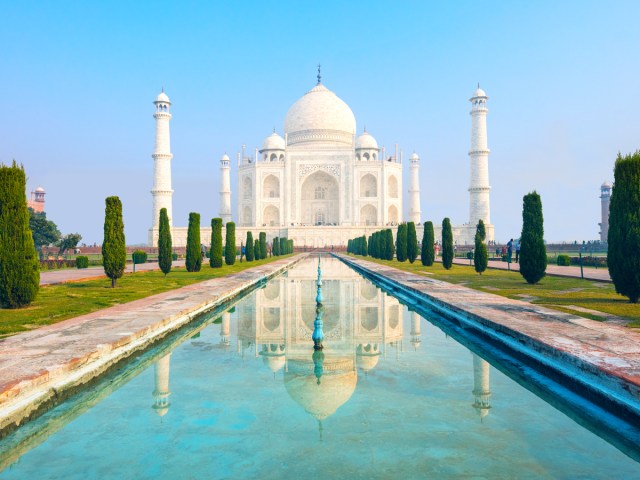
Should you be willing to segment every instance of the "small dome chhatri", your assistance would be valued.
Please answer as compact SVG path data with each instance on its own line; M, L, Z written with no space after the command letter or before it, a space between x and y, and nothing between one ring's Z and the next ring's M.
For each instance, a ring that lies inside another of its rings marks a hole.
M477 88L474 92L470 100L472 100L476 98L483 98L487 99L488 98L485 91L484 90L480 88L479 83Z
M261 151L268 150L285 150L285 142L283 138L279 134L274 131L272 134L265 138Z
M164 93L164 90L162 90L162 92L157 96L155 102L153 103L157 103L159 102L171 104L169 97Z
M378 146L377 142L373 136L368 133L365 128L363 133L357 137L356 142L356 149L374 149L378 150Z

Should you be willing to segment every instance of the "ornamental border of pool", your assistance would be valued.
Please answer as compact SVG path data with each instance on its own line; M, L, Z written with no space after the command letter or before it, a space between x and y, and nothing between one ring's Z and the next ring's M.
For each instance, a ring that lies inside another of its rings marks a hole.
M615 325L610 325L500 296L425 277L383 265L334 253L333 255L395 295L399 295L416 306L424 305L447 318L469 334L485 337L489 342L509 350L529 363L569 391L586 398L629 425L640 426L640 333Z
M74 393L83 385L106 373L122 361L139 352L143 351L194 319L290 268L310 254L301 253L297 255L245 270L223 277L213 279L112 307L12 336L0 339L0 438L15 430L19 425L40 415Z

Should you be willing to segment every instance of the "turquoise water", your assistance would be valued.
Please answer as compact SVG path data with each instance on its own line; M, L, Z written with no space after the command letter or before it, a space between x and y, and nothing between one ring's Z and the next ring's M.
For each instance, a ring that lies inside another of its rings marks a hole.
M335 259L323 259L324 351L314 357L312 337L315 316L316 260L303 261L287 273L172 338L91 389L26 426L0 443L0 478L59 479L118 478L512 478L640 478L640 465L518 384L431 324Z

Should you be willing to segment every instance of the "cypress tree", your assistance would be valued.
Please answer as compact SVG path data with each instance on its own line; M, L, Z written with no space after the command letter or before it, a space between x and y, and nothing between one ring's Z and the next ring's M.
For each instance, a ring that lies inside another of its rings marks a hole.
M228 265L232 265L235 263L236 255L235 222L228 222L226 225L225 253L225 263ZM254 251L254 258L255 256L255 249Z
M255 239L254 242L254 256L256 259L257 260L261 259L260 256L260 252L261 254L259 239Z
M170 272L172 265L172 242L171 233L168 216L166 207L160 210L159 223L158 252L158 260L161 271L166 275Z
M213 268L218 268L222 267L223 261L222 259L223 255L222 232L222 218L213 218L211 221L212 234L211 238L210 257L210 266Z
M476 235L475 233L474 261L475 271L481 274L486 270L488 263L488 258L487 247L485 243L486 233L484 222L480 219L477 225Z
M28 305L35 299L39 288L40 275L38 258L29 224L30 216L26 201L26 177L23 167L18 167L15 160L11 167L0 165L0 305L4 308L16 308Z
M284 255L288 254L287 253L286 248L285 242L286 244L286 238L284 237L280 237L279 239L280 245L279 249L281 254Z
M449 218L444 218L442 224L442 264L445 269L451 269L453 262L454 250L453 241L453 237L451 224Z
M396 257L399 262L403 262L407 260L407 223L403 223L398 226L396 241Z
M126 266L126 247L122 214L122 205L120 199L116 196L106 197L105 203L106 203L104 227L104 238L102 247L103 265L106 276L111 279L113 289L116 285L117 279L122 277Z
M288 249L288 253L292 254L294 251L294 244L293 239L288 239L289 248Z
M252 232L248 231L246 235L246 243L245 252L247 262L252 261L255 259L254 250L254 242Z
M415 259L417 258L418 250L416 227L414 222L408 222L407 227L407 257L410 263L414 263Z
M423 266L432 266L434 262L435 258L434 245L435 241L433 224L430 220L424 223L423 230L423 236L421 250L421 261Z
M390 229L386 229L385 231L386 239L385 243L386 247L386 259L389 260L393 260L395 252L393 236L392 230Z
M362 255L364 256L368 256L368 248L367 239L365 235L364 235L360 238L362 238L361 243L362 241Z
M272 248L273 255L278 256L280 255L279 244L279 238L277 237L275 237L273 241Z
M608 241L608 263L609 271L617 293L628 297L631 303L637 303L640 297L640 151L622 157L619 153L615 163L614 174L614 185L610 202Z
M373 256L373 235L371 235L368 237L367 246L367 255L369 256Z
M545 275L547 260L546 247L544 243L543 217L541 200L539 195L535 191L528 194L523 197L523 224L520 242L520 273L529 284L537 284Z
M200 214L190 211L187 235L186 260L185 265L188 272L200 272L202 260L200 236Z
M260 254L261 259L266 259L267 257L266 233L264 232L260 232L259 234Z

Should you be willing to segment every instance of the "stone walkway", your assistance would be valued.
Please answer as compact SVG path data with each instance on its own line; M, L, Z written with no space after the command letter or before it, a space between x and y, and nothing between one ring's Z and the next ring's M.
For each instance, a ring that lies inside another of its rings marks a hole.
M560 266L549 264L546 270L547 275L574 278L581 278L580 267L578 266ZM585 279L608 282L612 281L607 268L599 268L585 267L583 270ZM519 265L516 263L511 263L510 265L506 262L489 260L488 264L488 268L491 268L505 270L519 271ZM465 265L469 265L469 260L457 258L454 261L455 264Z
M75 268L55 270L45 270L40 272L40 285L51 285L70 282L74 282L102 278L106 278L102 265L94 267L89 267L85 269L79 269ZM136 272L155 270L159 270L158 262L151 262L153 263L136 264ZM172 263L173 266L178 267L184 266L186 260L177 260ZM125 273L133 273L133 264L127 264Z
M198 315L214 308L256 284L278 274L308 255L299 254L219 278L213 279L135 301L105 309L0 340L0 432L6 431L49 402L57 402L60 396L89 381L108 369L113 364L144 348L185 324Z
M512 344L519 348L524 347L531 357L542 355L550 365L556 364L563 368L569 367L581 382L606 385L606 392L640 419L640 332L552 310L536 305L466 288L368 261L342 255L336 255L345 262L395 288L399 287L415 299L426 299L428 303L447 312L451 312L471 330L479 330L505 344Z

